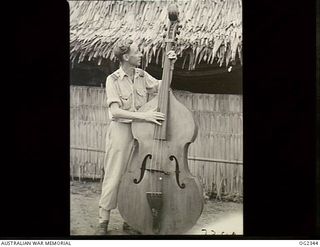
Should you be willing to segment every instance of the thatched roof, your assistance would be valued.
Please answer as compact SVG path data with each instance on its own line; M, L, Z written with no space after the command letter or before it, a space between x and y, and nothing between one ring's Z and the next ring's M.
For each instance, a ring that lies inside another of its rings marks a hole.
M140 45L144 55L144 68L154 58L157 64L162 62L162 54L164 26L167 22L167 8L169 1L158 0L150 1L129 0L125 1L69 1L70 5L70 49L72 62L81 62L85 60L96 60L100 65L102 58L114 60L112 49L115 42L119 39L130 37ZM217 63L221 66L230 64L238 60L242 63L242 11L241 0L180 0L175 2L179 5L179 17L182 27L176 47L176 51L183 61L182 66L191 70L196 68L196 64L202 62Z

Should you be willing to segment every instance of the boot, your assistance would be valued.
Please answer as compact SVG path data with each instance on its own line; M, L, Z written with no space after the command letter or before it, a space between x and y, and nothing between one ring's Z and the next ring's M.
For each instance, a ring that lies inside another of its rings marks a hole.
M134 229L129 225L125 222L123 222L123 231L124 231L132 235L140 235L142 234L138 231Z
M108 220L104 221L101 224L100 222L96 230L96 235L105 235L107 234L108 226L109 221Z

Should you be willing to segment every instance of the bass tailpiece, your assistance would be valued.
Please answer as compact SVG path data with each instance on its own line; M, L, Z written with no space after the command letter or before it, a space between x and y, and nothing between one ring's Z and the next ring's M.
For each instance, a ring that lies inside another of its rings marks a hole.
M146 192L147 199L151 210L153 221L153 230L154 234L159 234L161 229L161 223L162 197L162 192Z

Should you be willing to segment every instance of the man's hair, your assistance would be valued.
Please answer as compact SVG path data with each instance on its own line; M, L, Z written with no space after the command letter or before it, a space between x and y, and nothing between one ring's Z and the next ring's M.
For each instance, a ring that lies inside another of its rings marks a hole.
M133 44L133 40L129 38L128 38L124 40L117 41L114 47L113 52L116 58L120 61L124 60L123 59L122 55L129 53L130 49L130 45Z

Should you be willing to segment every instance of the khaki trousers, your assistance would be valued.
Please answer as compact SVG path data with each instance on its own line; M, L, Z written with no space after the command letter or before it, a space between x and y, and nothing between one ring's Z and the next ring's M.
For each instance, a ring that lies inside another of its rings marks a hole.
M99 208L106 210L116 209L117 205L117 198L120 181L122 176L125 172L129 161L130 155L133 149L133 145L134 141L131 130L131 123L124 123L113 121L112 120L107 131L106 142L106 151L104 161L104 176L102 186L102 190L100 199L99 204Z

